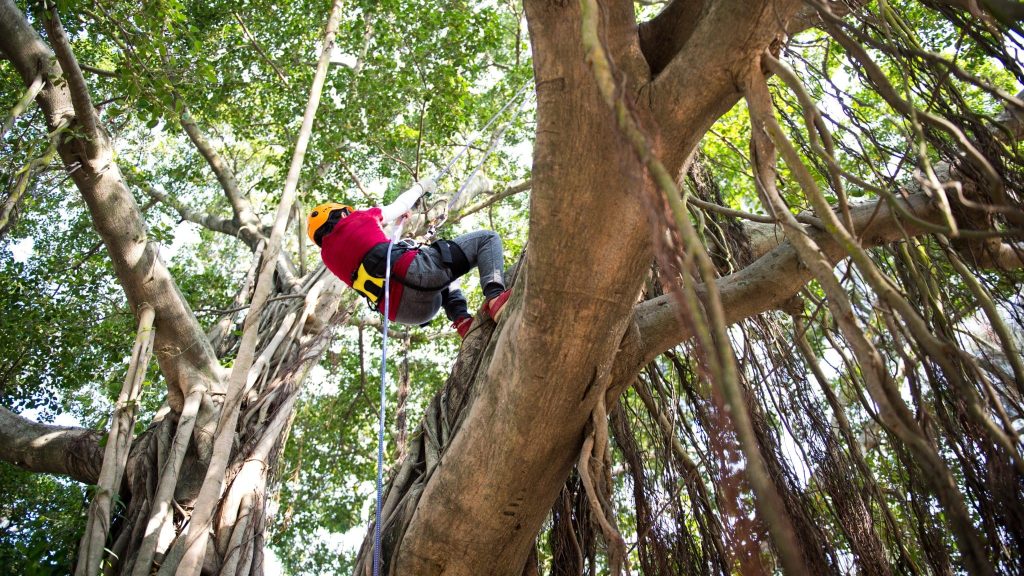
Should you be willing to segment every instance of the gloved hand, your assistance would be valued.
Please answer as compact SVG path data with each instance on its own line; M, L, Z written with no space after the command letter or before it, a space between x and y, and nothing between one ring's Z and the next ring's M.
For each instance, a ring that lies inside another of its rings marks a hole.
M437 183L433 179L427 178L416 182L420 187L422 191L422 196L428 196L437 189Z

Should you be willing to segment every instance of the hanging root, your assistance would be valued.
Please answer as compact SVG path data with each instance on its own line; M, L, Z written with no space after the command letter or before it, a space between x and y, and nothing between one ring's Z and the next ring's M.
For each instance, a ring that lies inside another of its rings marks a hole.
M608 426L603 391L599 396L599 401L592 414L591 429L584 442L581 452L578 465L581 480L584 486L593 516L600 527L608 549L610 574L617 576L621 574L623 566L630 575L627 558L625 542L614 523L614 514L607 495L611 489L610 474L605 464L608 453ZM605 488L599 493L598 487Z

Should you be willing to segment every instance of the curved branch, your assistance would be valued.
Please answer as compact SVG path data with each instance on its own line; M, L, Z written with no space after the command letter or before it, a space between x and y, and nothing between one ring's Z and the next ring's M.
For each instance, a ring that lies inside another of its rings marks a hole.
M98 480L103 457L103 450L100 445L101 434L89 429L41 424L22 417L0 406L0 459L31 472L63 475L87 484L95 484Z
M262 237L259 223L246 196L240 189L233 172L206 138L191 115L187 110L182 113L180 120L181 125L191 140L210 167L226 195L241 225L243 233L256 236L250 244L254 246Z
M450 222L456 222L470 215L480 211L507 198L531 189L533 185L531 178L527 180L514 184L499 192L494 193L484 200L474 205L465 208L454 218Z
M661 159L671 173L678 173L709 127L738 101L740 96L736 79L742 76L754 58L785 35L786 27L804 4L797 0L722 0L705 11L686 40L684 49L677 51L660 74L641 91L640 102L650 107L658 121L666 152Z
M640 24L638 28L641 49L650 67L652 75L658 75L684 46L698 24L700 15L705 5L704 0L674 0L669 4L656 16L650 20Z
M185 395L192 386L200 383L214 390L220 390L220 366L210 344L171 274L159 257L157 246L148 241L146 227L139 208L127 187L113 158L112 146L104 131L98 127L95 138L61 138L58 150L66 166L76 166L71 176L89 208L93 222L107 249L111 262L132 310L147 302L155 309L157 333L155 348L162 371L168 383L169 402L176 411L180 410ZM51 131L66 122L73 126L78 122L67 83L55 84L50 77L50 51L11 0L0 0L0 51L7 55L28 86L40 72L48 78L37 100L45 114Z
M239 238L255 253L259 245L262 240L262 236L258 236L252 232L252 228L239 226L233 221L198 212L181 203L166 193L146 184L136 183L145 193L155 200L165 204L175 210L183 220L202 226L210 230ZM277 272L286 291L298 292L301 288L301 283L296 274L295 266L285 252L279 252L277 260Z

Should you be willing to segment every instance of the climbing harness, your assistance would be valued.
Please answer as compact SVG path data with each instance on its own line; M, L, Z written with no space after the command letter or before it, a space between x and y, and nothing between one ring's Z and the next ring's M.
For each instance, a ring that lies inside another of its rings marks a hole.
M393 238L387 243L381 243L377 245L365 256L351 276L351 287L361 294L366 300L370 309L376 311L383 292L386 275L390 272L390 265L385 271L385 261L394 256L399 256L410 250L417 250L420 246L411 239L405 239L397 242ZM401 251L396 251L395 247L401 247ZM413 288L425 289L414 285ZM384 253L385 249L387 253L387 259Z
M371 309L375 308L384 290L385 278L381 278L374 275L369 272L364 263L360 263L358 269L353 273L352 284L352 288L364 296L369 302ZM390 269L385 273L390 277ZM390 260L390 254L388 254L388 260Z

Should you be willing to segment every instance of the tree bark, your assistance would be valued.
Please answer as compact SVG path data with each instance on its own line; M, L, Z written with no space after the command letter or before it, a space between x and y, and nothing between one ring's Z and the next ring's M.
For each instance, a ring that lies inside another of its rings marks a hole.
M152 326L154 314L152 307L143 304L140 311L139 324L134 348L124 384L118 398L111 419L110 431L107 437L100 477L89 510L87 526L80 545L76 576L95 576L100 571L104 547L110 528L111 507L115 496L120 489L123 474L129 454L143 381L151 358L153 337Z
M520 574L537 532L579 453L590 414L613 376L614 363L625 334L635 333L628 321L652 255L650 231L641 197L652 185L641 164L622 137L596 87L585 59L580 33L579 7L573 2L525 2L533 50L538 107L531 202L530 245L525 265L499 327L483 354L472 379L472 403L466 407L437 467L427 473L418 502L393 552L390 574ZM721 106L729 107L740 95L729 79L728 68L747 64L742 58L762 51L783 29L770 2L755 11L737 4L701 24L703 34L724 33L741 44L741 49L716 42L715 59L724 67L668 65L662 77L667 89L644 98L651 85L630 2L603 2L602 37L617 68L628 100L641 102L636 111L641 125L652 135L655 153L666 154L662 123L685 135L668 143L671 170L679 171ZM547 367L558 363L557 380ZM739 26L731 17L743 11ZM584 167L569 159L588 159Z
M17 415L0 406L0 459L32 472L63 475L87 484L93 484L98 480L104 451L100 445L101 434L82 428L50 425L34 422Z
M499 326L482 318L466 342L444 392L434 400L425 422L391 482L383 516L387 574L522 574L532 569L535 538L579 455L596 409L600 417L651 359L692 336L669 295L636 304L653 254L652 235L666 232L653 224L643 198L659 198L642 161L624 139L595 84L581 40L579 7L572 1L526 0L538 104L530 215L530 248ZM125 525L114 546L123 573L149 574L157 560L169 574L190 543L187 571L220 569L230 573L259 573L267 488L291 418L299 384L328 341L302 332L315 307L337 310L338 293L315 273L289 287L307 298L302 307L279 307L268 331L248 333L233 376L229 401L218 357L147 237L142 218L114 163L110 144L95 118L75 66L69 66L74 92L51 78L49 51L10 0L0 0L0 50L13 62L27 85L46 77L38 98L52 130L81 123L92 139L61 139L59 151L87 203L133 309L147 302L156 310L158 359L168 385L170 406L129 462L132 497ZM672 2L656 20L638 26L631 1L603 0L600 37L615 67L617 86L655 153L673 174L682 174L708 127L742 96L738 83L782 37L802 5L794 0ZM729 324L782 305L812 279L791 242L763 235L752 264L697 290L718 290ZM30 423L0 408L0 457L31 470L57 473L93 483L99 472L98 434L87 431ZM902 221L890 203L853 208L850 216L864 249L925 231L915 223ZM299 170L294 163L268 257L286 282L290 271L275 258ZM820 229L802 229L793 221L791 231L811 237L831 266L847 255L837 240ZM917 193L895 202L924 222L942 222L941 213ZM254 225L230 173L218 172L242 225ZM218 455L201 498L198 483L210 459L214 423L222 412ZM272 288L271 265L265 265L250 319L251 328ZM175 533L198 503L192 538ZM1016 254L992 259L994 263L1020 265ZM266 376L281 365L294 368L276 378ZM195 216L210 226L238 225ZM247 364L261 352L268 361ZM194 439L199 455L186 452Z

